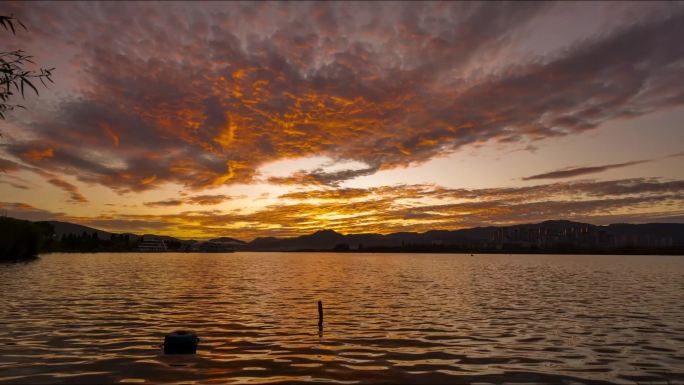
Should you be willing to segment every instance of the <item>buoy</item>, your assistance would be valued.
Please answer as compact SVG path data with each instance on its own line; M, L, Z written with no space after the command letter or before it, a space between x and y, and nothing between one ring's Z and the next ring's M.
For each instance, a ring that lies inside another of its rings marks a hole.
M199 340L195 332L184 331L180 330L165 336L163 347L164 354L195 354Z

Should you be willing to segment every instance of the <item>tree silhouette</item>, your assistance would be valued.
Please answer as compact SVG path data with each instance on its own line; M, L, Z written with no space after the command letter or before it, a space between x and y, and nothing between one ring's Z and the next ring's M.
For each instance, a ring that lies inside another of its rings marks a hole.
M15 50L13 51L0 51L0 119L5 119L5 113L16 108L26 108L19 104L10 104L9 99L16 93L20 93L23 99L25 97L25 89L31 88L38 96L38 90L34 84L36 79L46 86L45 80L52 82L51 76L54 68L47 69L41 68L37 71L25 68L31 64L35 64L32 60L32 56L27 54L22 50ZM0 24L4 27L6 31L16 35L16 31L15 24L22 27L24 30L28 30L24 24L18 19L12 16L6 16L0 15Z

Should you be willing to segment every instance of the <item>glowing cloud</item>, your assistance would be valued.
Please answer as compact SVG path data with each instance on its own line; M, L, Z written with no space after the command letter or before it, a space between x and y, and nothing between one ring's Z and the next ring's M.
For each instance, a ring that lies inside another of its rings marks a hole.
M36 35L57 45L70 45L75 30L98 28L99 33L78 35L77 53L86 78L82 92L64 100L54 112L25 126L32 138L12 142L5 150L31 164L56 172L72 172L82 181L105 185L122 192L152 189L170 181L194 189L253 182L261 165L277 160L320 155L365 163L369 168L331 173L317 171L270 179L271 183L337 185L346 180L401 166L416 164L460 149L464 145L489 141L513 142L570 135L597 127L603 122L638 116L684 103L681 63L684 53L678 38L684 34L684 12L674 5L670 14L628 24L535 60L514 62L496 71L469 76L468 68L490 64L482 59L503 54L515 33L543 14L549 6L544 4L352 4L216 4L217 9L189 12L182 6L136 8L120 4L69 5L69 13L59 6L42 4L11 4L14 11L37 29ZM89 155L93 152L107 154L115 148L120 167ZM43 22L59 17L60 23Z

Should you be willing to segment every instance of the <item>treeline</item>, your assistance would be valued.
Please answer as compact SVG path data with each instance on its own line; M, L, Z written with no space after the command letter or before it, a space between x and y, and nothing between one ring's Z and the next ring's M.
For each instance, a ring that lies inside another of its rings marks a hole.
M38 253L59 252L95 252L99 251L108 252L118 252L135 250L138 241L127 234L111 234L110 239L101 239L97 232L76 234L64 234L59 237L55 236L54 226L47 222L34 222L6 217L0 217L0 261L11 261L37 257Z
M5 217L0 217L0 260L17 260L31 258L35 257L38 253L47 251L48 244L52 238L53 230L52 226L47 223L36 223L29 221Z
M129 251L135 248L135 244L130 238L129 234L111 234L110 239L100 239L97 232L90 233L84 232L80 235L72 234L64 234L58 239L52 239L48 241L45 247L45 251L60 252L84 252L107 251Z

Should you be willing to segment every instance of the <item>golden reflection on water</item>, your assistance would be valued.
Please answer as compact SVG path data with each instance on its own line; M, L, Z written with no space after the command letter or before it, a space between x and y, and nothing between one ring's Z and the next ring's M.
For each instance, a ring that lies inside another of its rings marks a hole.
M369 382L432 382L436 383L503 382L605 382L628 383L684 380L684 258L659 256L558 256L347 254L303 253L163 254L49 254L32 263L0 265L2 292L0 319L0 382L55 383L247 383L335 381L340 383ZM201 339L197 356L163 356L159 348L165 334L178 329L196 330ZM317 302L321 298L325 309L324 329L319 336Z

